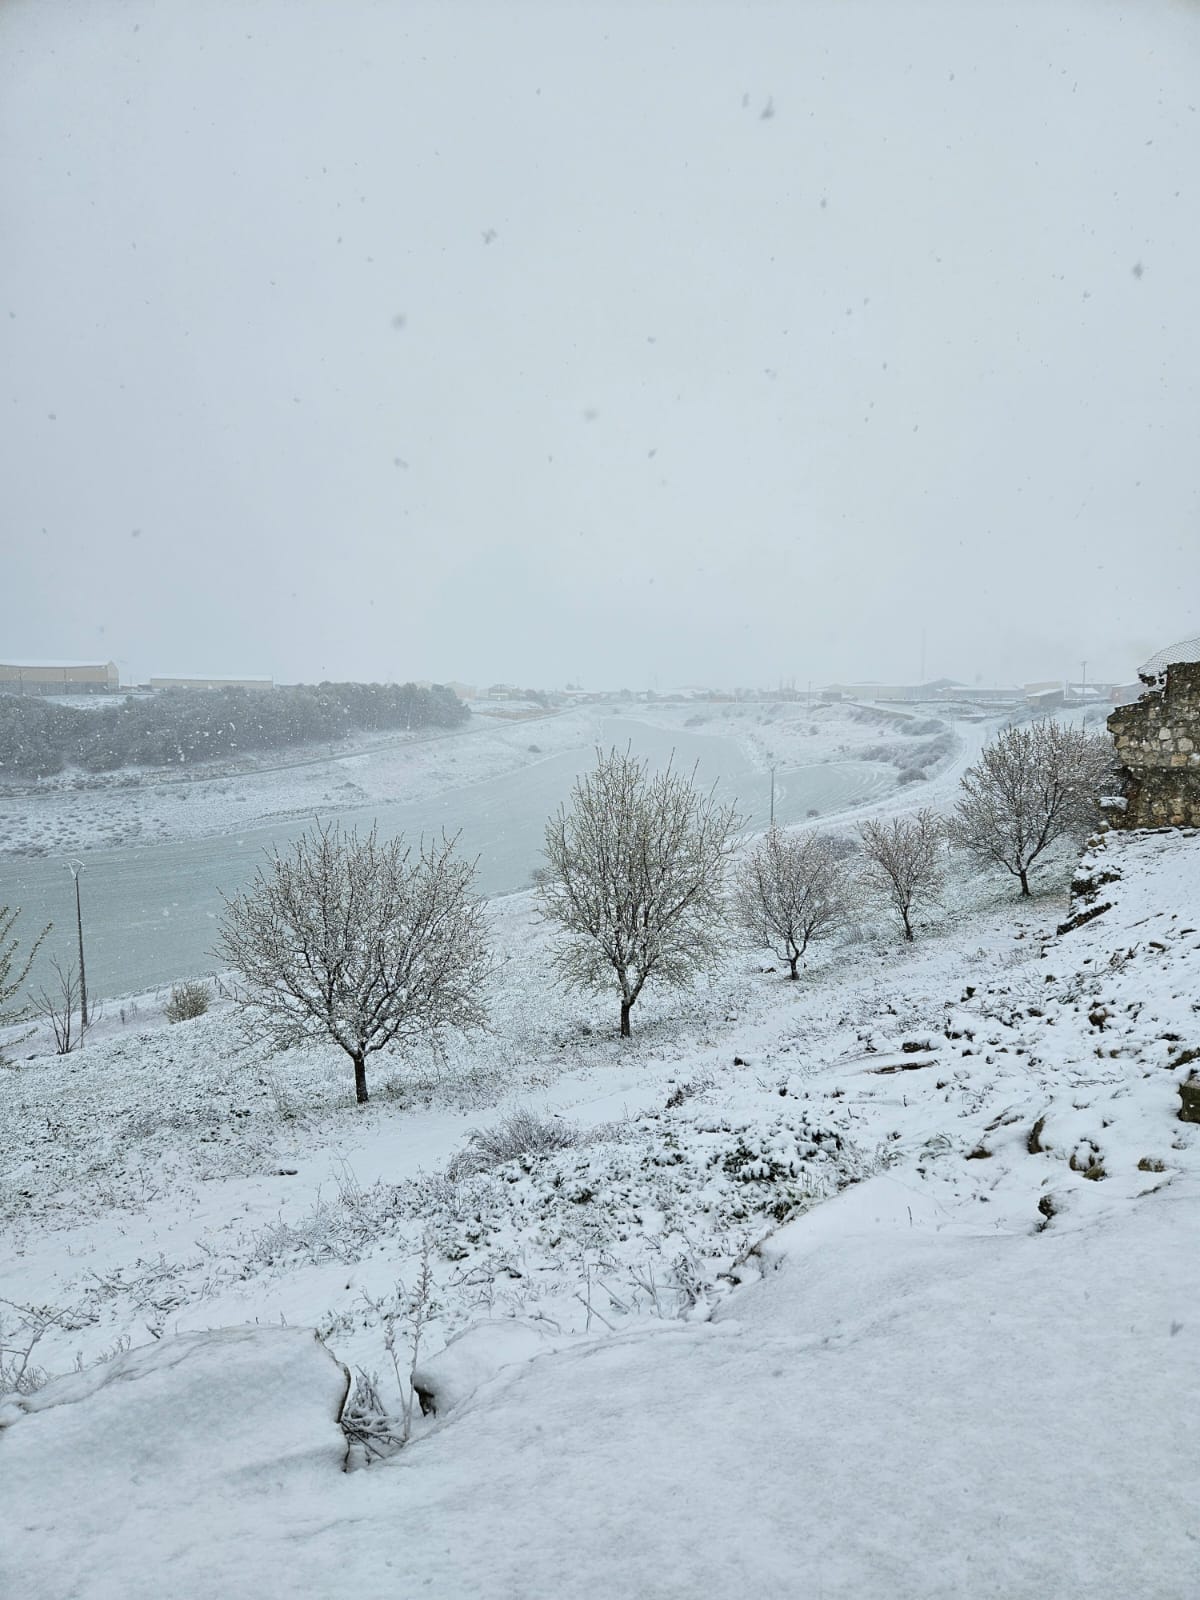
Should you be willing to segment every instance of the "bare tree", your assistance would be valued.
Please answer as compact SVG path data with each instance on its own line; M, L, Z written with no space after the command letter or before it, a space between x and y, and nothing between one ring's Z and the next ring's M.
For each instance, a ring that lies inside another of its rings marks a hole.
M402 838L380 842L375 826L365 838L318 824L296 842L286 857L274 849L246 892L226 900L217 953L240 973L245 983L234 992L244 1010L247 1039L264 1036L275 1050L325 1036L334 1041L353 1061L357 1102L367 1102L366 1059L373 1053L410 1040L439 1045L446 1033L480 1027L487 1020L482 992L491 970L482 905L470 897L476 865L456 856L456 838L412 852Z
M38 950L50 930L49 925L39 934L22 960L19 940L13 932L21 909L0 905L0 1028L5 1028L21 1021L28 1015L28 1007L13 1003L28 976ZM0 1063L6 1059L0 1050Z
M790 965L789 978L798 979L798 964L812 941L831 934L846 915L849 898L849 881L836 845L829 835L817 833L789 835L772 828L758 843L737 872L734 908L740 921L760 945L768 946Z
M98 1016L94 1007L90 1013L85 1010L86 994L78 969L70 966L64 969L57 959L50 961L57 980L53 991L41 990L34 1001L34 1010L50 1024L54 1036L56 1055L66 1055L83 1046L84 1040Z
M1030 895L1029 873L1044 852L1060 838L1083 835L1099 821L1101 795L1113 772L1114 754L1111 739L1048 719L1030 726L1003 729L963 776L961 796L948 829L951 841L982 860L1001 866L1018 879L1022 896Z
M714 790L703 791L671 767L652 777L646 762L614 748L607 754L597 750L597 767L576 781L569 810L564 807L545 826L545 858L549 871L540 889L542 913L565 933L554 963L568 986L600 990L615 982L620 994L620 1032L630 1036L630 1013L647 982L681 987L711 965L728 944L722 927L724 878L738 820L734 806L717 803Z
M928 807L910 816L864 822L859 828L865 862L862 872L863 885L890 904L900 918L906 941L914 940L912 917L917 907L938 897L942 884L944 827L941 818Z

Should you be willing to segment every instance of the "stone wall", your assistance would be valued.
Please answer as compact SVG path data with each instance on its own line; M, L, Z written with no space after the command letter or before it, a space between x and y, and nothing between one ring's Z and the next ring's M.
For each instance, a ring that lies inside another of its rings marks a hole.
M1127 806L1117 825L1132 828L1200 826L1200 662L1170 665L1163 686L1149 689L1139 701L1117 708L1108 718L1119 760L1125 770Z

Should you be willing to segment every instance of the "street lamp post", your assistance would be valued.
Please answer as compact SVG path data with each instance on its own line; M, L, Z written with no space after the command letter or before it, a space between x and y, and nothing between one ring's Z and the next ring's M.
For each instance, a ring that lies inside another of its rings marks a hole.
M81 1036L87 1029L89 1024L81 908L80 879L84 863L76 860L68 862L68 868L74 881L77 915L78 951L80 979L80 1006Z

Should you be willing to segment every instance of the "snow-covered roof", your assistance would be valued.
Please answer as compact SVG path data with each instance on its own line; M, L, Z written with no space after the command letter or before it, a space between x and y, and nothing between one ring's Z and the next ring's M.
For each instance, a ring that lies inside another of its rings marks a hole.
M85 661L56 659L52 660L8 660L0 661L0 666L15 669L72 669L108 667L116 664L112 662L93 658Z
M1152 678L1161 675L1172 664L1200 662L1200 636L1195 636L1162 649L1148 659L1139 670L1139 677Z

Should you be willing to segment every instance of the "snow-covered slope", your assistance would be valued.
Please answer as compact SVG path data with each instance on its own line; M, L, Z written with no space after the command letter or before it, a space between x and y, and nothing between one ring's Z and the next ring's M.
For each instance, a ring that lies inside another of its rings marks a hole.
M464 1056L445 1078L356 1114L335 1105L338 1064L315 1055L259 1085L221 1018L99 1047L88 1063L29 1063L7 1080L10 1265L0 1291L11 1305L59 1309L35 1354L51 1369L89 1362L127 1337L136 1348L9 1408L0 1451L9 1514L0 1529L0 1589L47 1596L254 1595L674 1596L754 1591L831 1597L1074 1596L1096 1583L1112 1594L1181 1600L1200 1591L1194 1507L1200 1462L1185 1398L1200 1382L1200 1166L1196 1126L1179 1120L1180 1092L1200 1046L1200 836L1110 834L1084 857L1073 904L985 905L906 952L881 939L838 952L797 986L739 960L711 990L649 1010L630 1050L593 1031L597 1013L541 1000L538 935L523 900L497 909L498 932L526 957L511 964L490 1056ZM397 1456L346 1475L329 1455L325 1380L276 1383L272 1323L317 1325L345 1363L381 1370L389 1307L402 1345L423 1241L433 1280L420 1365L440 1407ZM261 1324L245 1358L263 1370L253 1458L215 1370L209 1421L194 1439L196 1361L176 1397L172 1343L209 1326ZM580 1143L458 1177L441 1170L507 1072L509 1093L578 1124ZM153 1443L145 1473L118 1418L141 1391ZM324 1441L302 1474L284 1468L300 1438ZM59 1457L68 1449L94 1464L89 1485ZM132 1103L152 1081L156 1106L139 1124ZM292 1114L270 1112L286 1077Z

